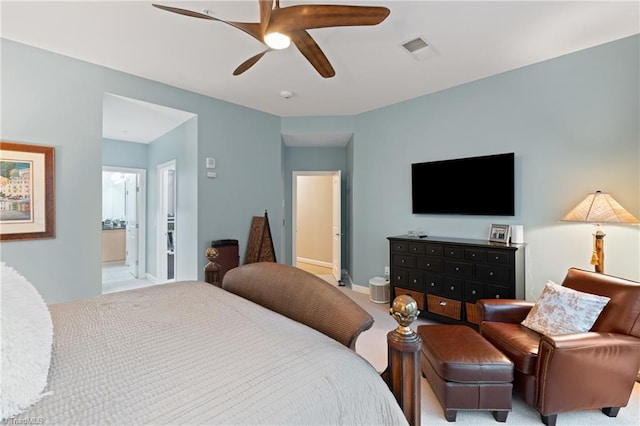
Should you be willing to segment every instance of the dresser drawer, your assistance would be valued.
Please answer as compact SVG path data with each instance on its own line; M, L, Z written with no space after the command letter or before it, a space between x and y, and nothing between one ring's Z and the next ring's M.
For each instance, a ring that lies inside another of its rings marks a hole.
M404 255L398 254L394 254L392 257L392 265L397 266L409 268L415 268L416 266L416 257L414 256Z
M490 281L507 284L509 281L509 270L508 266L503 266L483 264L484 265L476 265L476 278L480 280L486 281Z
M423 293L408 289L399 287L394 287L394 298L401 295L408 295L412 297L417 303L419 310L424 311L425 309L425 296Z
M485 262L486 260L486 251L482 249L477 249L473 248L475 249L465 249L464 252L464 256L465 260L481 262Z
M478 300L485 297L485 288L486 286L482 283L471 281L465 281L464 286L464 300L469 301L474 303Z
M425 276L425 292L431 294L442 295L442 287L443 279L441 275L426 273Z
M457 320L461 320L461 302L456 300L452 300L447 298L428 294L427 297L427 308L428 312Z
M445 278L444 283L442 287L442 295L449 298L462 299L464 282L463 280L450 278Z
M430 256L442 256L443 254L443 246L439 245L427 244L425 244L425 254L429 255Z
M473 264L466 262L461 262L446 261L444 264L444 269L445 273L453 276L465 278L471 278L473 275Z
M445 246L444 249L444 255L446 258L459 259L464 259L464 249L463 247L453 246Z
M480 322L480 312L478 307L476 303L465 302L465 320L470 323L475 324L479 324Z
M408 243L408 252L411 254L425 254L425 245L420 243Z
M490 263L509 265L509 253L504 251L489 251L491 250L487 251L487 262Z
M511 298L509 288L495 285L488 285L486 289L485 296L486 298L503 299L507 299Z
M410 270L408 273L406 285L407 288L417 291L424 292L424 273L414 270Z
M425 270L431 272L442 272L444 268L444 261L441 259L431 257L419 256L417 259L417 268Z
M409 279L408 277L409 271L404 269L398 268L393 268L392 272L391 270L390 283L394 286L406 286Z
M407 242L399 241L393 241L391 244L391 251L394 252L403 253L407 253L408 251L408 244Z

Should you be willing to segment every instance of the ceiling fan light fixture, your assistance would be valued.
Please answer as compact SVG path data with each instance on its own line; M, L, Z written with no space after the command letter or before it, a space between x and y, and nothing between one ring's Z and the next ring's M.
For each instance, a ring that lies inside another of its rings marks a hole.
M265 42L270 48L278 50L285 49L290 46L291 40L287 35L277 32L272 32L265 35L264 40Z

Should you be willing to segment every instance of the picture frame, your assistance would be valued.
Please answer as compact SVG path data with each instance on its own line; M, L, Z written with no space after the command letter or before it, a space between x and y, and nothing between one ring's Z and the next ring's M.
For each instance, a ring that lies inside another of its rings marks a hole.
M500 224L492 224L490 229L489 240L490 242L509 243L510 232L511 228L510 225Z
M0 141L0 242L51 238L55 238L55 205L54 182L54 148L49 146L34 145Z

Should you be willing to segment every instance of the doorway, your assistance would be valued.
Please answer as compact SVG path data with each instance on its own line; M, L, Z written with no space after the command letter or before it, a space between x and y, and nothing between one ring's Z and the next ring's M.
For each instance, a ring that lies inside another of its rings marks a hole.
M158 186L157 231L158 229L157 244L157 252L158 278L159 282L176 281L177 243L178 235L176 211L177 188L176 177L176 161L172 160L157 166Z
M292 254L293 264L316 275L333 277L337 284L342 284L341 261L341 171L336 171L318 172L293 172L292 183Z
M146 170L141 169L103 166L102 179L102 245L103 293L110 293L132 281L142 280L146 281L146 249L145 238L146 197L145 193L146 181Z

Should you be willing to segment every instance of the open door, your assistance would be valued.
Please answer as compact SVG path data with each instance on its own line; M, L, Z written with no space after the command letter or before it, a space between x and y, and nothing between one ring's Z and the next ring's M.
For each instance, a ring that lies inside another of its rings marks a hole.
M125 264L130 274L135 278L139 278L138 237L139 228L138 213L138 195L139 187L137 174L125 174L125 209L126 247Z
M176 280L177 235L176 212L176 199L177 195L176 174L176 161L173 160L157 166L158 174L158 182L157 235L157 279L162 283Z
M332 273L337 282L341 284L341 239L342 235L341 226L341 170L332 175L332 229L333 233L332 250Z
M341 223L341 171L294 171L292 175L292 261L294 265L313 273L320 275L332 276L339 285L341 282L341 240L342 236Z

